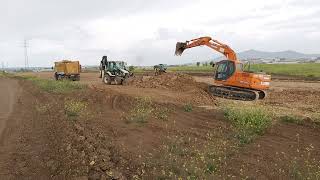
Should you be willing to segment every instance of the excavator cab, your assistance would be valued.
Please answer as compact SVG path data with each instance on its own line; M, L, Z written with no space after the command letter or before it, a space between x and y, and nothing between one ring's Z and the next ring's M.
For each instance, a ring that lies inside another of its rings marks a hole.
M222 80L227 80L229 78L233 75L236 69L235 63L232 61L226 60L225 60L218 62L215 66L215 70L214 79L224 81Z

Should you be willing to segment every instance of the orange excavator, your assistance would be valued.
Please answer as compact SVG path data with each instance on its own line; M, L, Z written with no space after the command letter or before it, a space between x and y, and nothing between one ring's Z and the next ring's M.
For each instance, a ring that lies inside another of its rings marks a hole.
M263 99L267 96L265 90L269 89L271 78L272 76L261 73L255 73L248 71L244 71L244 66L237 58L236 54L229 46L211 38L212 37L200 37L202 38L193 39L189 41L183 42L177 42L176 47L175 55L180 56L187 49L204 45L210 48L223 54L227 59L216 63L214 66L215 67L214 74L215 85L209 86L209 92L216 96L232 99L250 101L259 99Z

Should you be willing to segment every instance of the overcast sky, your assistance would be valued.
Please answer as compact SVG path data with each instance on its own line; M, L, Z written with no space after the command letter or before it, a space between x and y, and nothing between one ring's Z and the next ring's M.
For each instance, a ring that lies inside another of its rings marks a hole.
M24 66L24 56L23 41L27 38L29 46L28 51L30 66L52 66L54 61L64 59L79 59L83 65L93 65L98 64L102 56L106 55L115 60L126 60L129 64L140 65L152 65L158 63L177 64L209 59L221 55L207 48L201 47L189 50L181 57L174 57L175 45L177 41L183 41L202 36L210 36L229 45L237 52L252 49L272 51L294 50L305 53L320 53L320 0L231 0L160 0L156 1L146 0L41 0L0 0L0 62L8 62L9 66Z

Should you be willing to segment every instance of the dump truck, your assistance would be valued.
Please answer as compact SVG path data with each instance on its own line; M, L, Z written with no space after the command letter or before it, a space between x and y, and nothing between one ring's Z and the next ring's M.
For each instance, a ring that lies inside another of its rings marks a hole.
M54 71L55 72L54 75L55 79L58 80L67 79L75 81L79 81L80 79L81 66L79 62L80 61L76 61L62 60L64 61L55 62Z

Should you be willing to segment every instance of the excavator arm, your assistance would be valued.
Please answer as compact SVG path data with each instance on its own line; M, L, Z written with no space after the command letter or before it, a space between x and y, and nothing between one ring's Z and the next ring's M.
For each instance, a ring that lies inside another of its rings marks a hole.
M184 51L184 50L195 47L204 45L207 46L212 49L221 53L227 58L230 60L234 61L238 61L237 58L236 54L229 46L211 38L212 37L201 37L199 38L190 40L190 41L183 42L179 42L176 44L176 48L175 55L180 56Z

